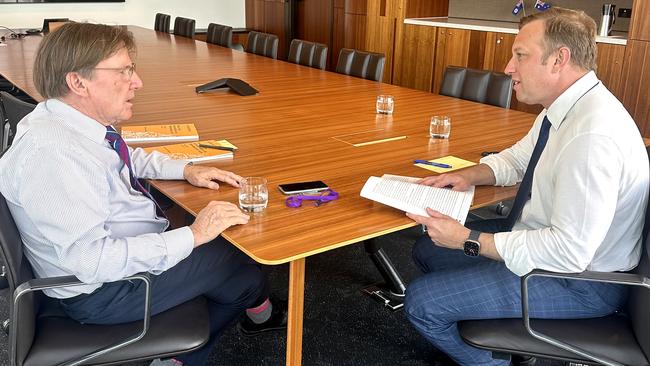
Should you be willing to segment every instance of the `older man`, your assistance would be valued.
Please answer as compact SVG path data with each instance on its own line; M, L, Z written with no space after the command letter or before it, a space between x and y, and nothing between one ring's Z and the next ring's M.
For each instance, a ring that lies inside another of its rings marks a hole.
M88 285L78 287L45 291L47 295L59 299L65 311L73 318L85 323L107 324L141 320L144 285L116 280L140 272L152 272L152 313L156 314L203 294L209 301L211 339L202 349L180 356L174 364L203 365L218 337L227 326L246 309L247 316L242 324L245 332L254 333L283 326L283 311L274 310L268 299L267 279L258 265L219 236L228 227L247 223L250 218L231 203L214 201L200 211L192 225L168 231L169 223L147 191L138 182L137 178L184 179L198 187L219 189L215 179L237 187L241 178L231 172L174 161L159 153L146 154L142 149L128 148L113 126L131 118L134 93L143 86L132 59L136 47L132 35L121 27L82 23L69 23L44 38L37 52L34 67L34 84L45 100L20 122L12 146L0 161L0 191L4 195L21 234L26 255L38 277L74 275Z
M501 365L507 362L492 359L490 352L476 349L465 344L459 336L456 325L459 320L521 317L520 277L536 268L560 272L601 271L626 271L636 267L640 256L644 211L648 198L648 160L642 139L634 122L621 104L597 78L594 72L596 55L595 22L581 11L556 8L523 19L512 49L512 57L504 71L511 75L518 101L545 106L526 136L513 146L496 155L485 157L478 166L454 173L426 178L421 183L438 187L451 186L456 190L466 190L472 185L510 185L522 182L508 219L473 222L464 227L450 218L430 210L429 217L409 215L412 219L427 226L429 232L414 245L414 259L425 274L408 286L405 306L409 320L434 345L462 365ZM618 310L625 298L625 288L620 285L546 278L534 280L529 288L530 315L539 318L572 318L604 316Z

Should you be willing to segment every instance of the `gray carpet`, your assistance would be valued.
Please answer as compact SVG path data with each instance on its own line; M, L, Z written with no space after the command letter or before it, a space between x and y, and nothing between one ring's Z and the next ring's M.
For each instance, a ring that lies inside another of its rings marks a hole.
M401 311L391 312L358 291L360 287L380 280L379 274L365 253L362 245L352 245L307 258L306 271L303 354L303 365L334 365L338 366L353 365L454 365L445 356L438 352L413 330ZM223 336L210 358L209 365L237 366L278 365L284 364L286 335L282 332L261 335L251 338L242 336L233 326ZM421 233L421 229L417 227L382 237L377 240L389 255L406 282L418 276L419 272L411 262L410 253L411 245ZM274 294L287 298L288 265L268 267ZM0 333L0 365L8 365L6 334ZM0 297L0 319L7 319L6 289ZM540 361L539 366L559 366L560 362ZM130 366L143 366L149 363L138 363Z

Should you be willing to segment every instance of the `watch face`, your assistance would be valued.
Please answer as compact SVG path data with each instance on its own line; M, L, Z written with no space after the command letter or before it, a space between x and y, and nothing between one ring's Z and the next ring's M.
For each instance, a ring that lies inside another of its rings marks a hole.
M474 257L479 255L480 248L480 244L477 242L467 240L469 241L465 241L464 246L464 252L467 256L471 256Z

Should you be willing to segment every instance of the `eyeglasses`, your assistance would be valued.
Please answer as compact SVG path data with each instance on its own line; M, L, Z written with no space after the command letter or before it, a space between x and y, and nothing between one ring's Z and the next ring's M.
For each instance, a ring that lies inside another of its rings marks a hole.
M98 70L111 70L120 72L122 74L128 78L130 81L136 69L136 65L137 64L133 63L132 64L121 68L104 68L96 67L93 69Z

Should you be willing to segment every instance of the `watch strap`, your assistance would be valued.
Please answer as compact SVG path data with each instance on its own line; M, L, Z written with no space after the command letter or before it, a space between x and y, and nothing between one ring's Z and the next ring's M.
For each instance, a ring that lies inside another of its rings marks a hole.
M471 230L469 235L468 240L474 241L478 242L481 232L476 230Z

